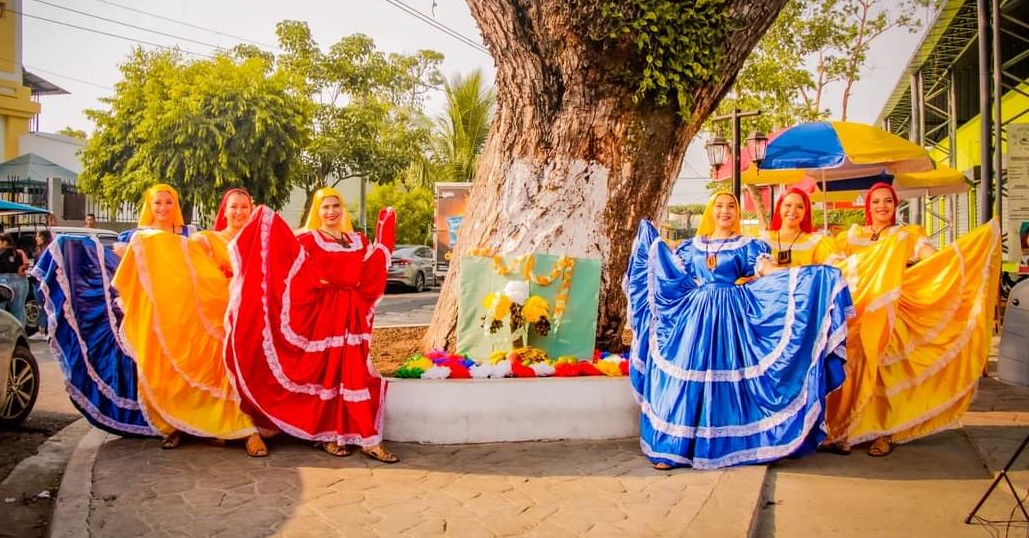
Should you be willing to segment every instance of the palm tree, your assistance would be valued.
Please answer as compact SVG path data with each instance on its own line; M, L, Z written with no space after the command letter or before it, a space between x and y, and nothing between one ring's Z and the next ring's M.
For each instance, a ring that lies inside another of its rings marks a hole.
M458 75L452 80L445 83L445 91L448 105L446 110L437 118L433 138L431 150L436 172L434 180L439 181L468 182L473 181L478 157L485 143L490 127L495 99L494 89L485 85L481 71L476 70L464 77Z

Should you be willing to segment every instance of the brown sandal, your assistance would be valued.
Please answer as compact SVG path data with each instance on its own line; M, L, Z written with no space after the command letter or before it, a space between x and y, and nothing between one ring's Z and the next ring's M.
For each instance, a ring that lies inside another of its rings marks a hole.
M254 433L247 438L245 442L246 453L251 457L266 457L269 453L265 444L258 433Z
M663 471L667 471L672 469L673 467L666 463L661 462L653 464L653 468L657 470Z
M889 437L880 437L873 442L868 451L868 455L875 457L883 457L889 455L895 447Z
M337 457L345 457L350 455L350 451L344 446L340 445L335 442L319 442L315 444L315 448L321 449L330 454Z
M167 436L163 438L160 445L162 449L172 449L176 448L180 445L181 441L181 433L176 430Z
M391 464L399 462L399 458L394 454L385 449L381 443L371 448L364 448L361 450L364 455L384 463Z

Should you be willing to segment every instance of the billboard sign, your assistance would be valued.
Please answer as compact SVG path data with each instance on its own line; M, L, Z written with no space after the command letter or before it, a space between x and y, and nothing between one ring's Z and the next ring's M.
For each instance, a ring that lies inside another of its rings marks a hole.
M471 187L471 183L435 183L434 247L434 271L437 276L444 276L448 270L452 251L456 243L459 229L464 218L467 198Z

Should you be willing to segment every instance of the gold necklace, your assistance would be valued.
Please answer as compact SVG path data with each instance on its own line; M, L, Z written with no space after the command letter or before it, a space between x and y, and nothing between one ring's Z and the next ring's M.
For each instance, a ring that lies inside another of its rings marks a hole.
M707 268L712 271L717 267L717 255L729 241L729 237L725 238L719 247L712 253L710 250L710 242L716 239L713 235L709 236L708 243L705 245L706 261Z
M871 232L873 232L870 238L871 241L878 241L882 233L887 229L895 224L891 223L885 226L876 232L874 226L870 225Z

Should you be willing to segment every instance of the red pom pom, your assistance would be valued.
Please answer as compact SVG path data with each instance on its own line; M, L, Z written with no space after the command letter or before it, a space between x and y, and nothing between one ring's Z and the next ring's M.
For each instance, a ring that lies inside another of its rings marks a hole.
M619 364L619 368L623 376L624 375L629 375L629 361L627 360L622 360Z
M535 371L528 367L524 365L520 360L516 362L512 362L511 368L512 372L515 377L536 377Z
M579 362L580 375L586 376L599 376L604 374L595 367L592 363L586 362Z
M451 369L450 378L453 379L471 379L470 371L460 360L447 362L447 366Z
M601 359L602 355L602 354L601 350L597 349L595 349L593 355L593 362L595 362Z
M578 363L562 363L555 365L555 377L575 377L580 375L580 369Z

